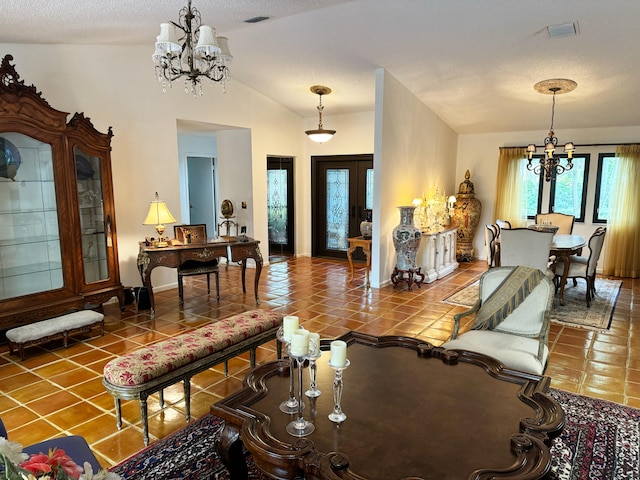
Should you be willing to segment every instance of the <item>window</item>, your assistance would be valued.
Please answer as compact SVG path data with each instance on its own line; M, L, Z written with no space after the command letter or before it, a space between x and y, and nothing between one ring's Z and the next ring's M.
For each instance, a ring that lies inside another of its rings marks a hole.
M593 215L593 223L606 223L608 219L609 205L611 194L617 174L618 164L618 158L612 153L603 153L599 155L598 164L596 187Z
M554 171L550 184L550 189L549 212L555 212L574 215L576 222L585 222L586 196L590 154L584 154L573 158L573 168L557 176ZM566 155L560 158L566 158Z

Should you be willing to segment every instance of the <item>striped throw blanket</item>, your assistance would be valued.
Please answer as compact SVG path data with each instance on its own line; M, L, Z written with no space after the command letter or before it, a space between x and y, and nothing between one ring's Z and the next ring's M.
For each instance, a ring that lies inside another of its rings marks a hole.
M496 327L521 304L540 282L544 274L539 269L522 266L517 266L513 270L484 302L476 315L472 329L477 330L489 330Z

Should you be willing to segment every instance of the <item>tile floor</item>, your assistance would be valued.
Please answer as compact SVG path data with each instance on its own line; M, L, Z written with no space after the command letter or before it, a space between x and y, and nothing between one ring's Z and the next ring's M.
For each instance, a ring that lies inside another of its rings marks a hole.
M122 314L114 303L105 305L106 334L72 341L67 350L58 342L28 349L25 361L9 355L7 345L0 345L0 415L8 430L9 439L26 445L63 434L79 434L87 439L103 466L107 467L118 463L143 448L137 401L123 402L123 430L116 429L113 400L101 384L103 365L116 356L145 344L192 329L206 322L256 307L252 294L243 295L240 285L240 268L231 266L220 270L221 301L207 295L204 277L190 277L185 283L185 305L180 308L176 288L156 294L156 319L151 319L147 310L138 312L130 305ZM439 345L450 336L453 314L465 309L441 303L443 298L479 277L486 268L485 262L463 263L452 275L418 289L396 288L364 289L364 267L357 266L355 283L348 283L348 263L323 259L299 258L272 264L263 269L260 285L261 307L298 315L306 329L320 332L323 338L335 337L351 329L375 335L389 334L415 336ZM552 325L550 339L551 356L546 374L552 377L551 386L640 407L640 319L640 310L633 311L635 299L640 293L640 280L624 279L610 332L602 333ZM249 364L248 354L230 361L230 375L225 378L221 365L195 376L192 382L192 416L196 418L208 412L211 404L238 389ZM165 390L165 400L171 404L161 411L155 396L149 402L151 440L161 438L185 425L181 385ZM273 341L258 350L258 362L276 359ZM247 276L248 286L254 282L251 268Z

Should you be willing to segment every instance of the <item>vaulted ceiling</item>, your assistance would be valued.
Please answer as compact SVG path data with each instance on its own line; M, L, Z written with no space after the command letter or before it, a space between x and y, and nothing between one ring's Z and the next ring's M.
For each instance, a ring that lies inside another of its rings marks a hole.
M640 125L640 2L633 0L351 0L193 0L193 4L201 13L203 23L215 26L219 35L227 36L234 60L231 66L232 81L240 81L307 118L316 115L317 96L308 91L311 85L322 84L332 88L332 94L323 98L326 116L374 110L375 69L385 68L458 133L480 133L525 130L546 130L550 125L551 97L537 93L532 85L547 78L569 78L579 83L575 91L557 97L555 124L557 129ZM124 0L108 2L93 0L23 0L4 3L0 17L0 43L149 45L149 75L153 70L151 55L160 22L178 21L178 13L188 0ZM577 35L551 39L547 26L575 23ZM244 22L256 16L270 17L261 23Z

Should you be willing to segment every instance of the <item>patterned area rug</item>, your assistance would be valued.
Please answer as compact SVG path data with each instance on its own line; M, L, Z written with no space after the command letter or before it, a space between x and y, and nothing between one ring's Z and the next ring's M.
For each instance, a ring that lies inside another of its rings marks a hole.
M640 410L610 402L582 396L551 388L549 393L561 404L566 416L566 425L561 435L552 442L552 471L549 480L640 479ZM215 453L213 442L221 427L221 420L210 415L205 415L174 434L159 441L111 469L125 479L138 480L228 480L228 474ZM256 480L265 478L256 468L248 454L249 479Z
M598 331L606 331L610 326L615 307L621 288L622 282L617 280L600 279L596 278L596 297L592 300L590 309L586 307L585 288L585 282L578 279L578 285L574 287L571 280L565 288L564 295L565 306L561 306L556 295L551 315L551 321L558 324L578 328L583 328ZM478 298L479 282L475 282L444 299L444 303L461 306L472 307Z

